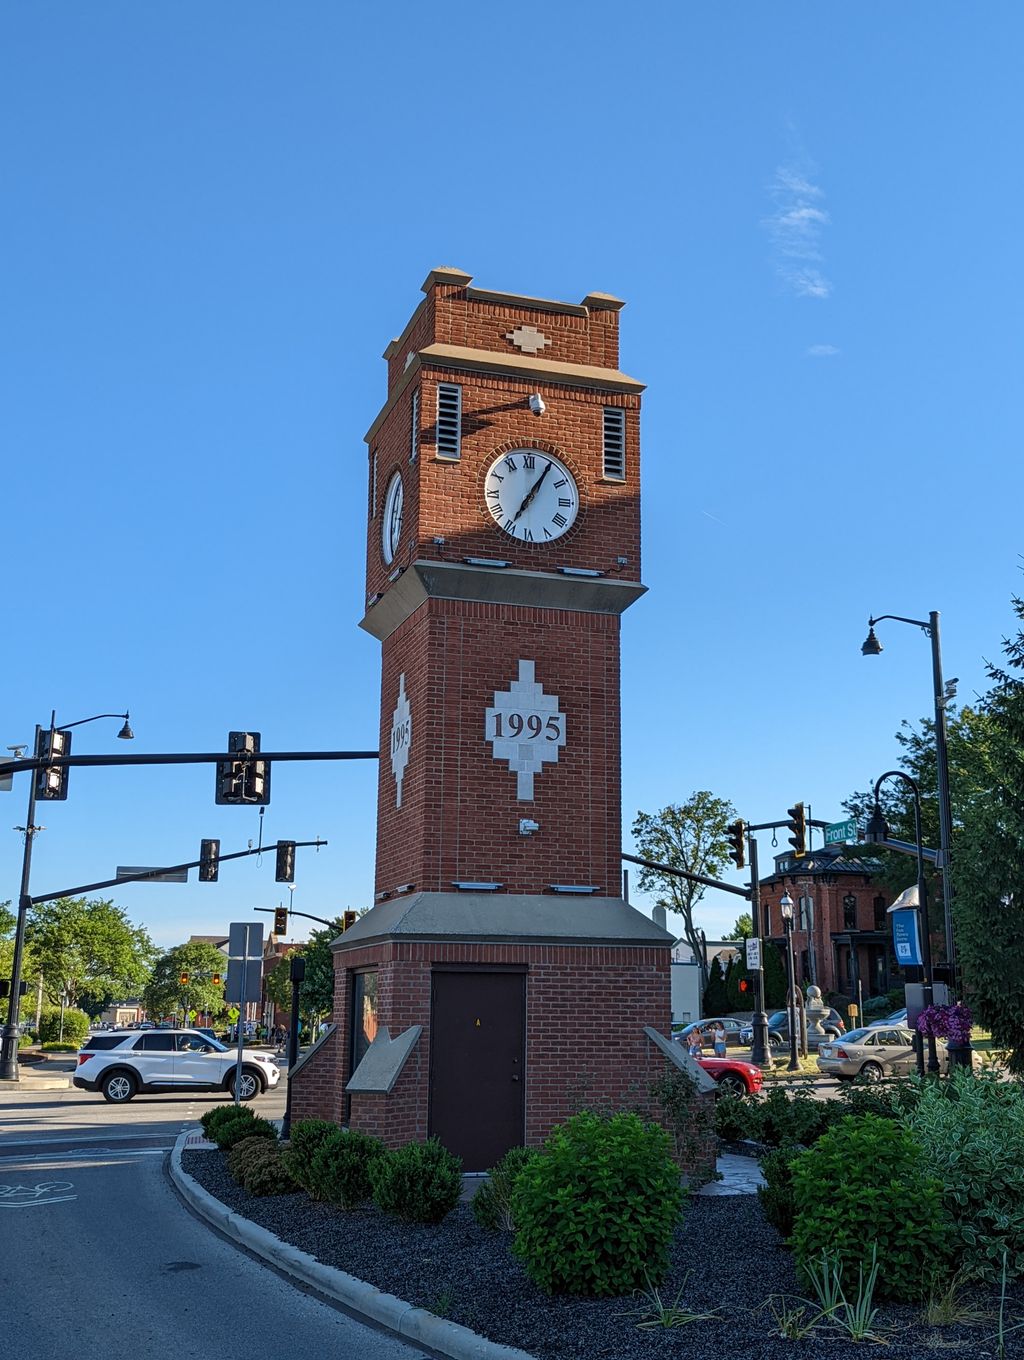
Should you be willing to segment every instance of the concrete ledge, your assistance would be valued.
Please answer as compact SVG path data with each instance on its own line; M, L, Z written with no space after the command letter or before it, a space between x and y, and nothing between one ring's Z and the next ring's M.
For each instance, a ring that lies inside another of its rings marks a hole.
M191 1133L187 1131L179 1136L170 1157L170 1177L192 1210L237 1243L280 1270L402 1338L416 1342L454 1360L535 1360L528 1353L482 1338L469 1329L411 1305L343 1271L325 1265L251 1221L231 1211L182 1170L181 1153Z

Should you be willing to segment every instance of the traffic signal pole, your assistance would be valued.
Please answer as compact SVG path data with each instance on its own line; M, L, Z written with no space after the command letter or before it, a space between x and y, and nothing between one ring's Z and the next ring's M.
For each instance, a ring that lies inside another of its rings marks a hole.
M747 841L750 871L750 900L753 936L758 943L758 967L752 970L754 986L754 1014L752 1020L752 1038L751 1059L754 1064L763 1067L771 1065L768 1037L768 1021L765 1009L764 982L764 942L761 931L761 914L758 851L756 840L749 827Z

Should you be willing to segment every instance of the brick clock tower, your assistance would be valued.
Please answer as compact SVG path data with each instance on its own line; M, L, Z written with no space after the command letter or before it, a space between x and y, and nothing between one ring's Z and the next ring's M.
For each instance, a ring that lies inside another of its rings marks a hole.
M366 611L361 625L383 644L375 904L335 945L335 1024L295 1074L294 1117L316 1114L376 1133L392 1146L436 1134L473 1172L490 1167L511 1145L541 1142L553 1124L586 1103L634 1104L665 1059L644 1027L670 1031L670 936L621 900L619 635L621 614L645 591L640 581L639 383L618 369L619 299L598 292L569 304L480 289L460 270L439 267L427 275L423 298L399 338L387 345L388 397L368 432Z

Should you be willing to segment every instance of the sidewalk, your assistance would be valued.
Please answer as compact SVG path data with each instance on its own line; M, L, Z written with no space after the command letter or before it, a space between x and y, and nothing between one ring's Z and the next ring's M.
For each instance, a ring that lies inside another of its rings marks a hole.
M19 1081L0 1083L0 1092L59 1090L72 1089L71 1076L77 1065L77 1055L73 1053L34 1056L31 1061L25 1061L24 1055L20 1056L18 1065Z

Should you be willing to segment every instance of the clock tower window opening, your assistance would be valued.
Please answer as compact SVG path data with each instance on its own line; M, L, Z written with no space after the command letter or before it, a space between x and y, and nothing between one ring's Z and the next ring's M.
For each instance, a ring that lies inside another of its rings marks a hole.
M416 462L419 450L419 428L420 398L419 389L415 388L412 393L410 419L410 463Z
M603 413L603 474L605 478L624 481L626 474L625 459L625 410L620 407L605 407Z
M461 421L462 389L460 384L438 383L437 393L436 455L440 459L456 461L461 458Z

